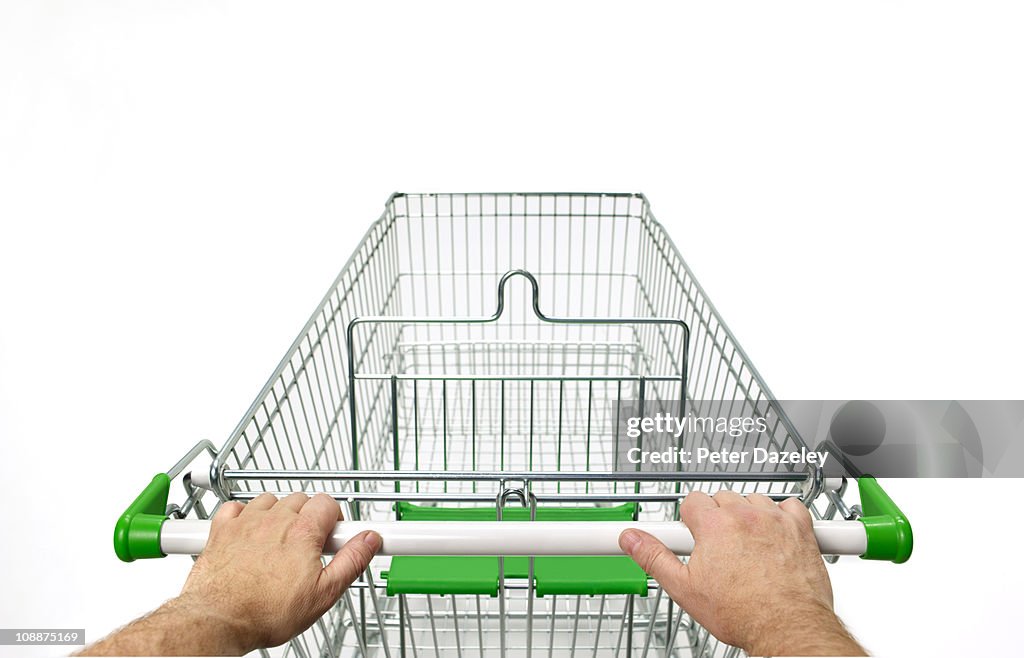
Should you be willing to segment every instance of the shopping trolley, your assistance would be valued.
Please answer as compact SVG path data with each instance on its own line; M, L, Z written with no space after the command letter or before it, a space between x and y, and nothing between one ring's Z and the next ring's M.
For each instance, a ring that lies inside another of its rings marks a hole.
M679 501L692 491L726 488L782 500L796 496L812 510L819 547L829 560L843 554L901 562L909 557L912 541L908 520L871 477L859 478L860 506L845 502L846 478L827 476L820 467L729 465L643 469L621 459L633 440L620 431L624 399L636 408L752 416L764 421L740 437L708 430L684 434L680 441L717 450L740 445L792 452L808 448L708 299L640 194L394 194L223 447L203 440L167 473L158 474L118 521L113 542L121 560L201 552L209 529L207 520L223 500L250 500L261 493L326 492L342 503L345 514L324 550L330 554L353 535L369 527L383 535L382 554L321 620L280 649L287 656L556 655L737 655L692 620L618 548L617 536L627 527L642 526L685 557L694 539L678 520ZM180 504L167 504L173 482L181 481Z

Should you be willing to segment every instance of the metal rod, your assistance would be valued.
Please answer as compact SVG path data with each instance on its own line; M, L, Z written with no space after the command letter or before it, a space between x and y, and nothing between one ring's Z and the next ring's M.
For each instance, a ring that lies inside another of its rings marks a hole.
M442 502L492 502L495 496L484 493L433 493L345 492L324 492L336 500L354 502L376 501L387 502L399 501ZM577 494L535 494L538 502L560 503L637 502L656 502L673 503L685 498L688 494L684 492L679 494L671 493L662 494L634 493L618 494L585 493ZM251 500L263 493L270 493L279 497L289 495L290 491L240 491L231 496L231 500ZM792 498L801 498L802 494L798 492L768 492L763 495L777 502Z
M806 482L809 475L805 472L780 471L776 472L688 471L678 472L588 471L506 471L502 472L448 471L315 470L263 469L224 469L220 475L226 480L294 480L327 481L335 480L354 481L430 480L445 481L494 481L511 480L592 482L597 481L631 482Z

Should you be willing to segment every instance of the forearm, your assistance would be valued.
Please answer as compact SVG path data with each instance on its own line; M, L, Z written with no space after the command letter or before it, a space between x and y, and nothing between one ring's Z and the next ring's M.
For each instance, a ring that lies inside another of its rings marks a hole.
M745 649L750 656L867 656L865 649L853 638L839 619L831 610L814 611L802 614L795 610L782 612L780 621L758 633L756 638Z
M184 596L170 600L151 613L112 633L103 639L86 648L77 655L88 656L151 655L183 655L188 656L211 655L242 655L256 648L251 638L247 638L234 620L220 618L201 606L194 604Z

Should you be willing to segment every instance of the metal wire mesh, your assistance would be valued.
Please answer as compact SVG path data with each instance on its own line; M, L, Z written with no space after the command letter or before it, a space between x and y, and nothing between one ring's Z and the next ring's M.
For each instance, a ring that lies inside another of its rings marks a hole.
M803 443L722 321L640 194L401 194L393 196L217 457L215 490L221 499L248 498L260 492L325 491L346 502L348 518L394 518L390 500L372 500L373 493L392 499L427 495L495 499L501 483L427 478L405 483L295 477L301 471L391 470L416 471L615 471L617 400L688 404L701 415L763 416L768 429L738 437L706 432L691 439L715 449L756 446L799 451ZM377 574L369 572L327 616L284 649L298 655L489 655L501 649L508 655L720 655L735 652L695 625L655 587L650 596L554 597L542 599L510 582L496 601L474 596L384 596ZM596 481L530 483L536 493L580 496L658 494L724 487L782 495L802 491L791 481L731 482L727 465L720 480L697 483ZM677 503L652 501L643 505L643 519L676 518Z

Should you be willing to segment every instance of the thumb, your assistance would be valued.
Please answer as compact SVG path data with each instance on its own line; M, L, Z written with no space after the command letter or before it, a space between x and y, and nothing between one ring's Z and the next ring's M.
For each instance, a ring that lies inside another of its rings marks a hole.
M324 569L322 582L335 599L367 568L374 555L380 550L382 543L380 535L372 531L366 531L357 535L347 542Z
M689 568L658 539L648 533L635 529L627 529L619 537L620 548L634 560L643 570L660 584L677 604L685 608L690 595Z

